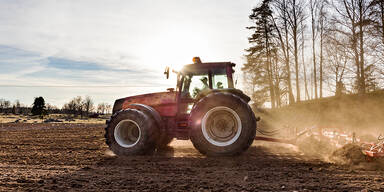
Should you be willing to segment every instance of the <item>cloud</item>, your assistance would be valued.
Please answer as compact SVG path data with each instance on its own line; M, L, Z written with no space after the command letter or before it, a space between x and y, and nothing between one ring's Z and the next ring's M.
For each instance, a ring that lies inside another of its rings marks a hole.
M162 74L152 69L143 70L139 67L131 69L121 69L98 63L86 61L82 61L53 57L44 57L37 53L7 46L0 45L0 66L1 64L0 79L3 85L28 86L85 86L150 86L167 86L160 81L152 81L153 78L162 78Z
M39 96L46 98L47 102L56 105L61 106L71 98L79 95L83 96L88 95L94 98L95 102L112 102L118 98L134 94L141 94L156 91L163 91L168 87L170 82L166 82L162 74L152 69L143 70L137 69L120 69L98 63L53 57L45 57L38 53L8 46L0 45L0 98L4 98L13 101L17 99L28 105L33 102L33 98ZM160 79L154 81L153 79Z
M239 70L243 61L242 57L243 51L247 46L247 37L248 33L245 28L248 24L248 15L255 2L251 0L238 1L228 0L187 0L183 1L175 0L156 1L152 0L112 0L108 1L96 0L68 0L62 1L40 0L5 0L0 2L0 84L32 86L42 85L59 86L124 86L128 88L108 88L108 90L93 88L80 88L72 90L68 88L40 88L51 98L55 98L54 102L61 103L64 95L68 97L77 94L105 95L99 101L112 101L117 97L153 91L163 90L167 87L174 87L175 81L165 81L162 73L165 65L180 65L190 63L193 56L201 56L203 61L229 61L236 62ZM22 96L28 97L37 96L38 90L31 88L24 92L14 88L0 88L0 97L15 98Z
M68 70L85 70L89 71L100 70L105 70L105 67L99 64L94 63L85 61L77 61L66 59L61 58L49 57L48 60L47 66L48 68L52 68Z

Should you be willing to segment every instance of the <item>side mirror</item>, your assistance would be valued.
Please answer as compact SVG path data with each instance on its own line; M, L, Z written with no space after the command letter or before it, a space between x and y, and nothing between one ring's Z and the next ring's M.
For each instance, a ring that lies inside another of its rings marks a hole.
M168 67L166 67L164 73L166 75L166 79L169 79L169 74L170 68Z

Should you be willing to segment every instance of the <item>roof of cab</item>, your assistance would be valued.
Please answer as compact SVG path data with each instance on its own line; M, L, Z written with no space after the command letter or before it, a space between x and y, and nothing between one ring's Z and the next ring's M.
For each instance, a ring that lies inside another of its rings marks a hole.
M214 70L215 69L224 69L228 66L235 67L233 66L237 65L231 62L205 62L207 63L189 64L184 66L181 71L183 73L201 73L209 70L210 69Z

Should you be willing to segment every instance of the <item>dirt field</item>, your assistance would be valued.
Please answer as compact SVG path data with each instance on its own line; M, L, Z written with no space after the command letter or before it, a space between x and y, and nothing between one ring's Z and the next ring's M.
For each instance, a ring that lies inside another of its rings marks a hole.
M117 191L121 190L136 191L362 191L384 191L384 172L353 169L347 166L335 165L313 157L304 156L293 146L277 144L270 145L263 142L256 141L246 153L238 157L216 158L207 158L199 154L189 142L176 141L168 151L158 153L153 156L135 157L128 157L124 158L115 156L108 150L103 137L104 132L103 125L81 124L14 124L0 125L0 191L12 191L16 190L25 191L85 191L106 190Z

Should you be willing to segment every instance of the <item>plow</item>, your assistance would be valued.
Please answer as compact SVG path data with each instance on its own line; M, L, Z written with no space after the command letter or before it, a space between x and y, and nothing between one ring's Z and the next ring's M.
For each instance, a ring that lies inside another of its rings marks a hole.
M297 133L293 138L288 139L282 138L276 138L272 136L281 130L276 130L268 132L267 131L257 130L262 136L257 135L254 140L259 140L263 141L281 143L286 144L297 145L297 142L300 137L307 135L307 136L311 135L315 136L319 139L323 138L327 140L330 144L334 144L335 147L339 148L346 144L355 144L360 146L362 154L366 156L367 161L370 161L381 158L384 158L384 136L380 135L377 142L366 142L362 141L358 138L357 138L355 133L348 134L346 133L339 133L335 131L324 130L319 132L314 132L312 131L317 128L314 126Z
M384 157L384 137L381 135L380 135L377 143L363 143L362 146L362 150L363 154L367 156L368 159L380 158Z

